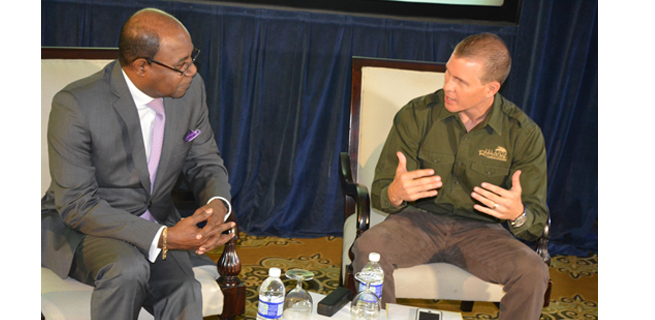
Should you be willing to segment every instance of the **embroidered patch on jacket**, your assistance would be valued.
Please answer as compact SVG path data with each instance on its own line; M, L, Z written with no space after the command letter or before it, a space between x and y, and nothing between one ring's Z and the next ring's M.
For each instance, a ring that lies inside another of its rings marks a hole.
M489 159L501 161L507 161L507 151L504 147L498 146L495 150L487 149L483 150L479 150L479 155L485 157Z

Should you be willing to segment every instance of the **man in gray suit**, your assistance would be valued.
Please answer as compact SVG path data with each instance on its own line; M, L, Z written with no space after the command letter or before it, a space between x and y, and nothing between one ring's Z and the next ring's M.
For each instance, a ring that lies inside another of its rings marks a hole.
M221 234L234 226L233 222L223 223L230 211L230 189L227 172L219 153L208 119L204 84L194 64L198 54L185 27L171 15L157 9L144 9L134 14L122 28L119 41L119 60L111 63L98 73L70 84L54 97L48 127L48 146L52 182L42 201L42 266L49 268L63 278L69 276L95 287L91 303L92 319L136 319L142 305L158 319L203 319L200 287L191 268L200 263L213 263L204 253L229 241L234 236ZM190 217L183 219L173 205L171 192L181 173L202 206ZM162 112L151 109L151 102L158 102ZM203 228L196 227L201 221L207 221Z

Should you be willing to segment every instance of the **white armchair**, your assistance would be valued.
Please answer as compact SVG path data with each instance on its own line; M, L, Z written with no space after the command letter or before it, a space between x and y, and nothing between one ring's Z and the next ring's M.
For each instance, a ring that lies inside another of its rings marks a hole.
M53 96L66 85L74 81L90 75L100 70L119 55L117 49L42 48L41 75L41 195L45 194L51 180L49 172L47 144L46 138L48 117ZM245 286L237 280L241 266L235 247L237 236L227 244L217 266L202 266L194 268L195 277L201 284L203 307L203 316L220 315L220 319L231 319L245 311ZM92 287L81 283L71 278L61 279L51 269L41 267L41 307L42 319L51 320L65 319L69 320L78 319L83 320L90 319L90 306ZM138 320L155 319L142 308ZM239 234L235 227L231 232Z
M350 250L355 239L370 227L384 220L387 214L370 207L369 192L374 176L375 167L387 136L391 128L393 118L399 109L415 97L433 92L442 87L444 82L445 65L436 63L364 58L353 57L352 62L352 89L349 151L340 154L340 174L345 200L345 216L342 264L342 285L354 290L355 286L350 268L352 256ZM446 263L432 263L408 268L399 268L394 271L396 298L425 299L441 299L462 301L462 311L470 311L475 301L499 302L505 293L501 285L484 281L460 268ZM547 256L547 239L540 241L540 252ZM550 289L547 294L546 304L548 301Z

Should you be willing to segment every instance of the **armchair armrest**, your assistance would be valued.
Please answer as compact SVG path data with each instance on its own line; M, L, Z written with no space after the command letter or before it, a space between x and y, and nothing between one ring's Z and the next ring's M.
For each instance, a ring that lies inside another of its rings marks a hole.
M535 250L540 256L544 262L550 267L551 257L548 251L548 244L550 237L551 217L550 219L550 215L548 218L542 234L538 240L536 245Z
M551 257L548 251L548 244L550 236L551 219L549 215L541 237L537 241L535 249L536 253L540 256L546 265L550 266L551 261ZM549 305L552 288L552 280L549 280L547 289L545 294L544 301L544 307L548 307Z
M235 235L229 242L224 245L224 250L217 263L217 267L219 275L218 283L224 295L224 306L231 306L230 308L224 307L223 313L221 314L220 319L234 319L235 316L245 313L246 293L246 288L245 284L241 283L238 277L241 270L241 262L235 248L239 236L238 227L238 223L234 227L223 233L234 233ZM237 223L236 216L233 212L226 220Z
M351 168L351 160L349 154L345 152L341 152L339 165L340 169L340 178L342 189L347 198L346 203L346 218L355 212L356 207L357 219L357 237L369 228L370 224L370 199L367 187L354 181Z
M357 214L355 240L364 232L370 228L370 199L367 187L354 181L351 168L351 160L349 154L341 151L339 164L340 170L340 179L345 198L345 218L356 212ZM352 263L346 267L345 283L344 284L353 294L356 294L355 282L353 274ZM348 258L353 262L352 244L348 251Z
M218 272L220 276L219 283L224 285L226 287L231 287L239 285L240 283L238 276L241 270L241 263L235 248L239 235L238 228L238 224L229 230L226 231L222 234L235 234L234 238L233 238L225 244L225 247L223 252L217 263ZM231 214L226 221L231 221L236 223L236 218L234 214Z

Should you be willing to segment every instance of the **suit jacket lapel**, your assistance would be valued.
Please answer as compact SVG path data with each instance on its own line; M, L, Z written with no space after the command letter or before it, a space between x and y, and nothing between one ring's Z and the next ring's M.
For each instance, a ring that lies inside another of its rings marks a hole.
M128 135L127 140L129 141L124 141L128 155L128 160L133 159L135 170L137 171L140 181L149 194L151 188L150 183L149 173L147 165L147 157L145 153L145 147L143 143L143 138L137 110L122 73L120 63L116 62L112 71L111 82L111 88L113 93L117 95L118 99L114 103L114 107L123 120L125 124Z

